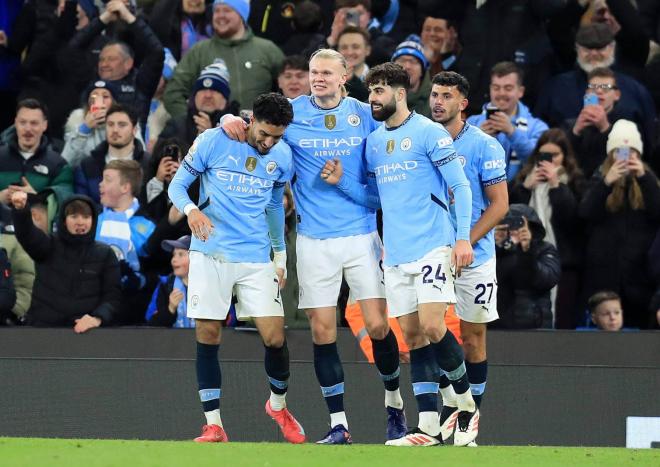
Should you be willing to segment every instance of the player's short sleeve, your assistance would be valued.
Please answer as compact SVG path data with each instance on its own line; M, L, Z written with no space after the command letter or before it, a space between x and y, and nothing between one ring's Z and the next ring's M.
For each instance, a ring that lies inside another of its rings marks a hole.
M289 146L289 145L282 141L278 144L282 146L280 151L282 156L281 158L279 176L276 182L275 181L275 186L283 186L292 179L294 173L294 169L292 151Z
M507 180L506 173L506 161L504 149L496 139L490 137L482 143L481 157L479 169L479 176L483 186L490 186Z
M213 152L214 140L221 135L217 132L222 130L216 129L211 130L207 130L200 134L194 141L183 160L183 167L194 176L197 176L205 171L208 163L208 158Z
M458 157L457 153L453 145L453 139L447 130L439 124L435 123L431 123L423 128L417 130L426 134L425 145L426 143L426 151L435 166L442 166Z

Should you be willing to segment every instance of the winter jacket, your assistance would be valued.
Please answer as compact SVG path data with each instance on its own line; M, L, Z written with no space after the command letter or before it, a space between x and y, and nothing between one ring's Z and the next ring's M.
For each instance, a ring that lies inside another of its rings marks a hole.
M571 180L568 184L560 183L558 187L550 189L548 193L549 201L552 211L551 223L555 235L556 245L561 261L562 269L576 269L581 268L584 244L583 229L578 214L578 206L584 187L584 180L581 176L576 180ZM522 182L511 184L509 191L509 202L512 204L516 203L529 204L532 192L526 188Z
M525 162L532 153L540 136L548 129L548 125L540 119L532 115L527 106L520 102L515 116L510 119L514 127L514 133L510 136L501 132L496 135L496 139L500 142L505 151L507 164L507 176L508 180L512 180ZM478 127L487 119L486 108L488 104L484 104L481 114L471 116L467 119L468 123Z
M0 247L0 325L6 324L13 317L12 308L14 307L16 300L16 291L14 286L11 263L10 263L7 252L4 248Z
M6 145L0 145L0 190L7 188L11 184L21 181L21 177L25 176L34 189L38 192L50 187L63 197L73 193L73 176L71 168L62 157L49 146L49 142L47 136L42 136L41 142L33 156L26 160L20 153L15 132Z
M35 276L35 266L33 261L20 244L13 233L3 233L0 236L0 246L6 250L11 266L14 287L16 292L16 300L13 306L12 311L16 318L22 318L27 312L31 303L31 298ZM13 226L9 226L4 229L8 231L10 227L13 232Z
M616 212L611 212L606 209L606 200L613 189L605 184L603 175L598 171L592 176L579 207L579 214L588 227L584 266L583 299L584 304L592 294L601 290L613 290L621 296L626 327L645 327L647 323L645 312L656 285L651 278L647 264L647 255L660 225L660 188L657 177L647 168L644 175L637 180L643 195L645 208L641 210L634 210L630 207L627 198L622 209Z
M509 249L496 246L498 292L497 297L500 320L494 323L493 327L508 329L552 328L552 315L550 291L559 281L561 268L558 251L553 245L544 241L545 231L535 211L527 205L512 204L508 216L525 216L528 220L529 227L532 233L532 239L529 250L525 252L518 246L514 245Z
M106 164L106 157L108 150L108 143L104 141L96 147L88 157L84 158L74 172L74 188L76 193L85 195L90 197L95 203L100 204L100 198L99 185L103 177L103 170ZM144 152L142 145L139 140L135 139L134 144L133 160L135 160L142 165L143 170L147 170L148 158L148 154Z
M94 241L97 219L94 203L87 196L71 196L64 204L60 214L57 234L47 235L33 225L29 207L19 210L12 210L12 216L17 238L26 251L35 262L36 274L32 297L32 303L27 315L27 323L36 326L73 326L76 320L86 314L102 319L102 325L107 325L111 323L119 305L119 270L118 261L111 248L107 245ZM67 205L76 199L89 203L93 213L93 222L90 231L84 235L73 235L66 229L64 212Z
M203 68L219 59L224 60L230 75L231 99L238 101L242 109L249 109L258 95L272 90L284 57L280 49L272 42L255 36L248 28L243 38L234 40L221 38L215 35L210 39L199 42L192 47L179 63L172 79L167 85L163 99L167 111L174 117L187 114L187 102L193 87Z

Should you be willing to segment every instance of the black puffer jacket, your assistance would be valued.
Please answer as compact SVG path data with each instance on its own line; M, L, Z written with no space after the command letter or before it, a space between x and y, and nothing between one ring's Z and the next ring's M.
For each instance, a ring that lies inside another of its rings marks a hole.
M552 244L544 241L545 231L535 211L530 206L521 204L511 204L508 216L525 216L532 234L531 246L527 252L523 252L519 246L515 245L508 249L496 247L498 292L497 297L500 320L494 323L493 327L508 329L552 328L552 317L550 291L559 281L561 269L558 251Z
M647 255L660 225L660 186L655 175L647 168L644 175L637 179L644 201L644 209L638 210L632 209L627 197L622 209L616 212L610 212L606 207L606 201L612 191L612 187L607 186L601 173L596 171L591 180L579 207L579 214L588 226L585 256L583 292L582 302L585 303L590 295L601 290L613 290L621 296L626 327L647 327L646 310L656 286L649 274Z
M107 245L94 240L97 222L97 216L94 204L89 197L77 195L69 198L62 204L57 234L47 235L35 227L32 221L29 207L19 210L13 210L12 214L16 237L25 250L35 262L36 274L32 296L32 303L27 315L27 323L36 326L73 326L75 320L86 314L102 319L102 325L110 324L118 308L120 299L119 282L120 275L118 261L111 248ZM81 200L89 204L93 213L93 221L91 231L84 235L72 235L66 230L64 214L67 205L75 200Z

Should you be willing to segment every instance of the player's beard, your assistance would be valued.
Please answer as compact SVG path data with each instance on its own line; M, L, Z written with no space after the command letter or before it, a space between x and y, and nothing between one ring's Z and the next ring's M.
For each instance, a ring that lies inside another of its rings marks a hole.
M390 118L396 111L396 101L393 97L389 103L385 104L378 110L374 110L373 104L371 104L371 110L373 118L378 121L384 121Z

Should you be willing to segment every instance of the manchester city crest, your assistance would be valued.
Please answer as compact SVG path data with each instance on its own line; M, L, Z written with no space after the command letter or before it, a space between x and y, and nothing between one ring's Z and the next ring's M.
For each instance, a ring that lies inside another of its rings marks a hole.
M325 125L326 128L330 130L334 129L336 125L336 116L333 114L327 114L329 115L325 115L324 121Z
M412 144L412 142L411 138L407 137L403 139L400 144L400 147L402 151L407 151L411 148Z
M386 151L389 155L390 154L394 151L395 147L395 140L388 140L386 144Z
M352 114L348 116L348 124L354 127L358 126L360 123L360 117L356 114Z
M257 159L254 157L248 157L245 163L245 168L250 172L254 171L257 165Z
M270 161L266 166L266 173L270 175L274 173L277 168L277 163L273 161Z

